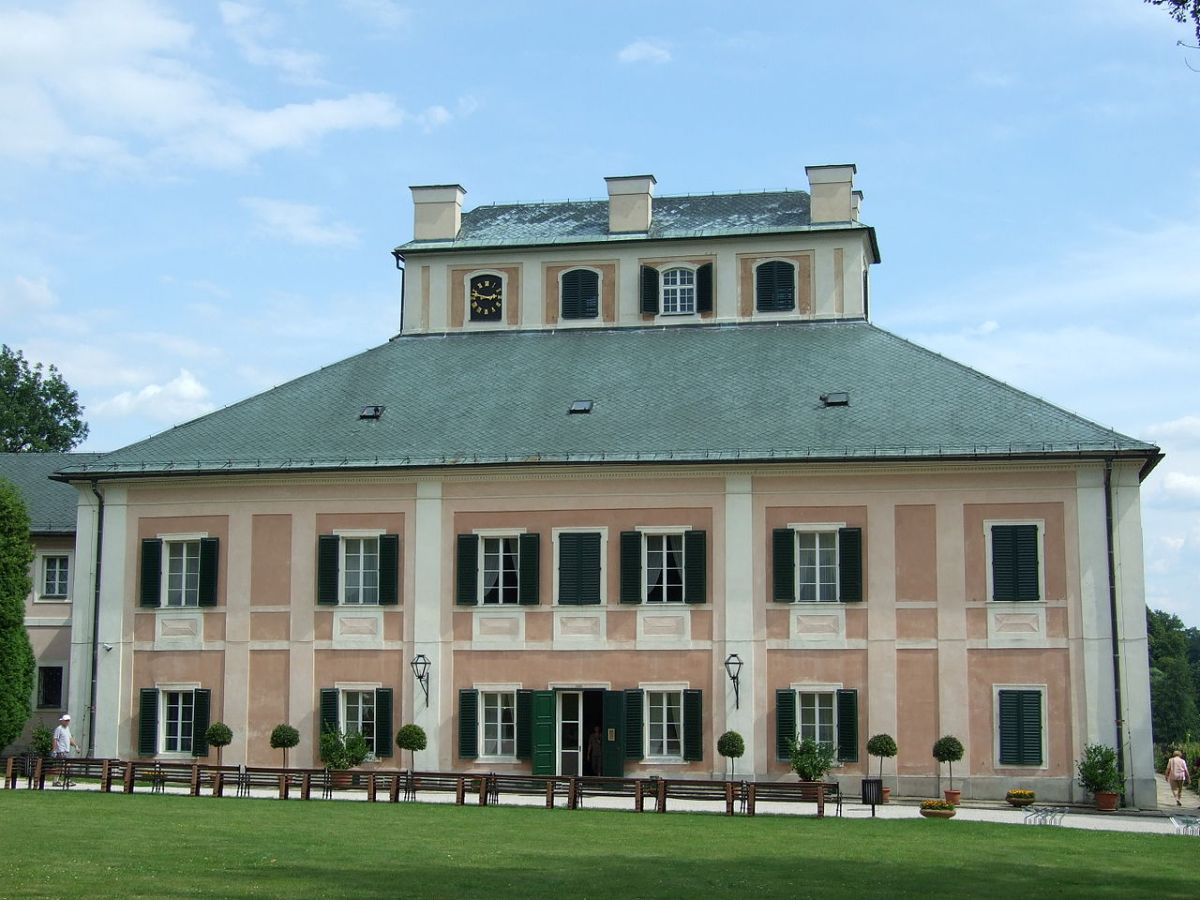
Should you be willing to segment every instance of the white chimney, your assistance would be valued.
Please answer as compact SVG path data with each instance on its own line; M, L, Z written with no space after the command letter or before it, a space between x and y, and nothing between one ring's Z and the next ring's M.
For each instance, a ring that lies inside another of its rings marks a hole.
M849 222L855 220L853 196L853 176L856 172L856 166L852 164L835 165L807 166L805 170L810 183L810 222L814 224L843 222Z
M455 240L461 223L461 213L462 201L466 191L461 185L441 185L410 186L414 208L414 240Z
M652 219L652 195L656 180L653 175L642 175L638 176L605 177L609 198L609 233L643 233L649 230Z
M851 209L852 215L852 220L858 223L860 216L860 211L862 202L864 198L864 193L860 190L853 190L852 195Z

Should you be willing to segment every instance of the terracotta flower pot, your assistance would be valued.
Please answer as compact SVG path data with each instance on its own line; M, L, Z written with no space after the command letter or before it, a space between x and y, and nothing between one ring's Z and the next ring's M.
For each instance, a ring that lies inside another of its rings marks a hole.
M1095 803L1098 811L1108 812L1112 812L1116 810L1119 799L1119 794L1115 792L1100 791L1094 794Z
M882 801L885 805L890 802L891 788L889 787L882 787Z
M956 790L946 789L944 792L944 799L949 803L957 805L960 803L961 795L961 790L955 789Z
M921 817L932 818L947 819L955 816L957 810L951 809L919 809Z

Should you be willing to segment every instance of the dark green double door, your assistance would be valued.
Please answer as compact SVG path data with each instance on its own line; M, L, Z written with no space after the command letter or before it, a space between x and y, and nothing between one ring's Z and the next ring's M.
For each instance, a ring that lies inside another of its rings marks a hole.
M531 747L532 773L536 775L592 775L593 771L586 757L589 739L595 728L600 728L602 756L601 775L621 778L624 773L625 747L624 733L625 705L623 692L603 690L561 690L531 691Z

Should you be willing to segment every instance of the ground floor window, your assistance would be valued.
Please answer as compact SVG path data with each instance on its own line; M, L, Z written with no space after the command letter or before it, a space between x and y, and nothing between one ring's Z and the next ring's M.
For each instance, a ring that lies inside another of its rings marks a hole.
M997 689L998 760L1001 765L1042 765L1044 760L1043 745L1043 691L1039 688L1026 689Z
M173 752L190 753L192 749L194 712L194 696L192 691L168 691L163 693L163 718L164 740L163 748L165 752Z
M375 690L342 690L343 711L342 720L346 734L359 733L364 737L371 755L376 755L375 698Z
M683 752L682 743L683 715L681 691L647 691L647 756L661 758L682 758Z
M836 709L834 692L802 692L798 693L799 726L798 731L799 740L810 739L820 743L833 745L836 739Z
M209 726L211 690L182 685L164 685L140 690L140 713L138 729L138 752L142 755L155 755L159 753L188 754L195 756L205 756L209 753L205 735Z
M490 757L516 757L516 697L514 692L485 692L480 693L482 709L482 741L483 755Z
M63 666L38 666L37 693L37 708L42 709L60 709L63 705Z

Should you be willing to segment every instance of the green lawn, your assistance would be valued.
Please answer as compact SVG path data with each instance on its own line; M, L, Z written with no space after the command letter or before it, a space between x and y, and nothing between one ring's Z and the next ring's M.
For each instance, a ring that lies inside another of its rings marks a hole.
M973 896L1024 900L1031 897L1193 897L1200 868L1200 842L1186 837L1087 832L1072 829L928 820L858 820L697 815L348 802L246 800L87 793L0 791L0 896L278 896L549 897L576 900L583 898L687 897L691 900L738 897L896 897Z

